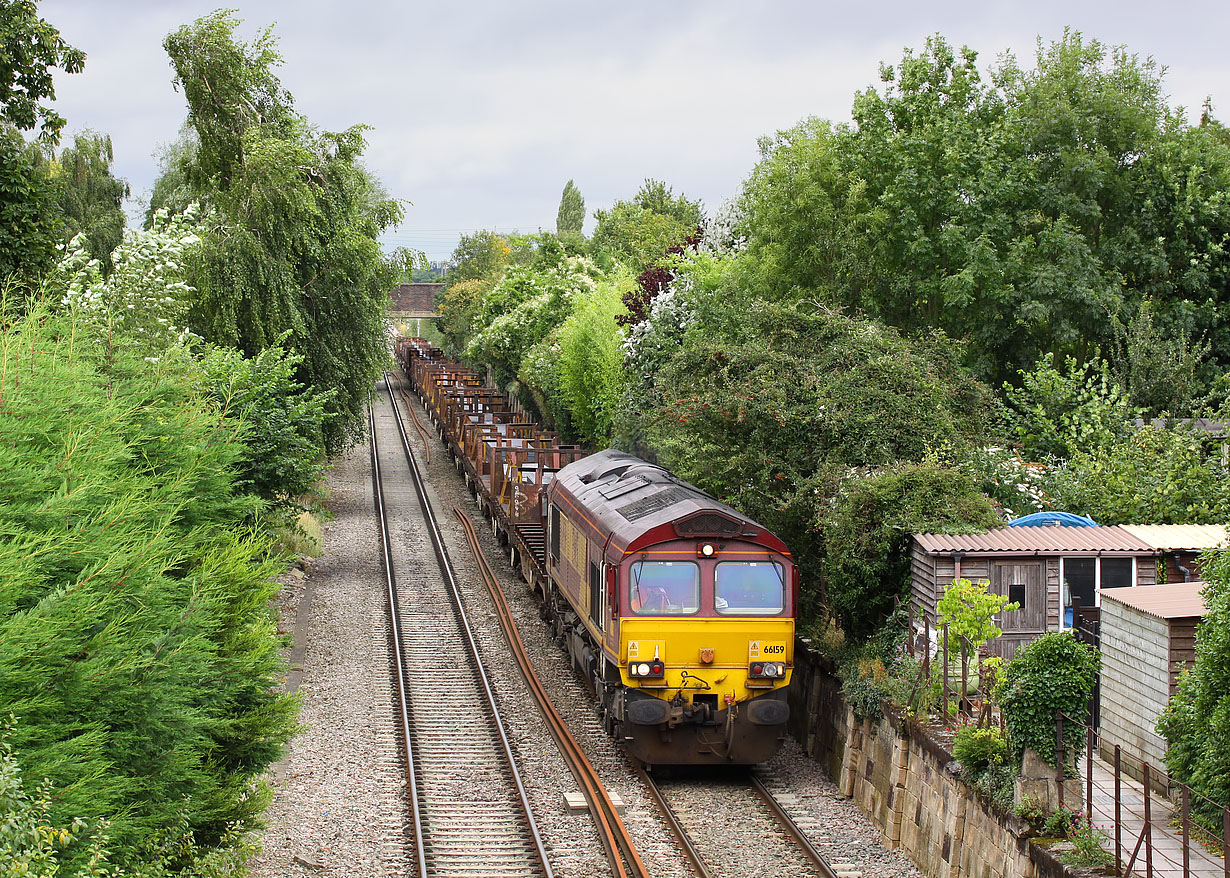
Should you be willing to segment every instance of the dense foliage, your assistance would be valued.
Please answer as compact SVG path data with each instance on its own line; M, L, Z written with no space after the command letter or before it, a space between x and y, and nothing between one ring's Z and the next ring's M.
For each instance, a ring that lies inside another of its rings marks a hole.
M1230 803L1230 554L1219 552L1208 554L1200 560L1207 584L1203 593L1207 610L1197 629L1195 664L1191 670L1181 675L1177 692L1158 721L1157 730L1167 741L1166 765L1174 779L1189 784L1200 795L1192 797L1192 809L1204 825L1216 833L1222 829L1222 807Z
M85 236L87 252L101 264L104 275L111 271L111 254L121 241L126 221L122 203L129 193L128 183L113 176L111 167L114 157L110 136L87 131L77 133L72 145L62 149L53 166L53 172L57 185L59 206L65 225L63 236L68 241L80 233Z
M340 132L319 132L297 113L273 71L280 60L268 29L249 45L234 38L238 22L230 12L220 10L170 35L164 43L189 104L189 120L195 132L194 148L183 151L180 170L188 186L212 208L202 248L189 276L198 291L188 320L194 331L215 344L235 347L250 356L282 340L303 358L297 374L304 385L329 396L324 430L326 448L332 453L364 433L363 410L373 379L388 360L384 314L394 269L381 253L378 235L401 218L401 205L386 196L362 166L363 125Z
M1025 748L1030 748L1052 765L1058 765L1056 742L1056 724L1060 711L1069 718L1064 727L1065 763L1070 766L1074 765L1083 745L1089 704L1100 666L1100 654L1091 646L1077 640L1068 632L1048 632L1020 648L1013 660L1005 665L999 689L999 700L1010 736L1019 758Z
M682 194L675 196L671 187L660 181L647 178L634 197L628 201L619 200L608 210L595 211L596 225L592 240L595 248L605 251L635 270L640 270L688 237L700 223L702 216L702 205Z
M27 144L18 132L7 126L0 126L0 285L0 296L7 299L5 311L10 314L21 313L29 296L37 288L38 280L54 263L62 229L58 214L56 186L51 177L49 164L39 147Z
M657 374L654 393L646 397L649 442L673 471L739 508L785 538L803 567L810 609L819 610L819 571L823 571L827 607L852 635L863 637L874 628L906 583L908 540L912 531L975 527L994 521L990 506L969 480L933 458L935 449L954 450L979 442L986 428L988 398L985 389L962 374L952 347L939 339L911 344L890 329L806 303L791 306L752 302L739 323L689 334Z
M267 801L258 778L280 752L294 725L294 703L278 692L279 642L268 604L276 588L266 543L251 527L261 503L236 489L235 469L244 452L238 422L226 419L198 381L198 370L181 347L151 359L139 344L94 344L72 312L60 318L35 312L0 338L0 420L6 440L0 444L0 628L0 715L18 717L8 739L26 777L47 778L55 792L48 809L54 825L68 826L75 817L106 828L119 857L137 856L144 842L185 826L199 846L218 845L253 823Z
M1110 346L1117 323L1127 324L1149 298L1167 337L1183 345L1207 329L1215 363L1230 366L1230 348L1220 310L1230 259L1221 245L1230 226L1230 207L1222 195L1230 178L1230 150L1210 126L1190 127L1164 104L1157 65L1068 32L1058 43L1039 47L1036 70L1024 70L1010 55L1000 60L984 83L970 49L954 50L939 36L882 70L883 92L871 88L855 96L852 126L812 120L761 142L762 159L744 187L742 233L772 295L791 299L806 294L856 307L897 326L937 326L953 337L969 339L966 360L988 379L1007 380L1048 353L1085 360Z

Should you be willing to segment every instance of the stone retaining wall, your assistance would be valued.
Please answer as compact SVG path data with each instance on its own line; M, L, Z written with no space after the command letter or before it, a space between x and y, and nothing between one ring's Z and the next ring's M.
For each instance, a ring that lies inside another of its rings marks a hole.
M979 798L952 772L952 755L919 727L892 715L877 721L856 719L843 701L834 668L809 650L802 641L796 644L794 676L791 687L791 731L811 755L826 766L844 794L853 798L882 834L886 846L903 849L920 870L933 878L1037 878L1046 871L1033 861L1024 823L1013 816L1000 816Z

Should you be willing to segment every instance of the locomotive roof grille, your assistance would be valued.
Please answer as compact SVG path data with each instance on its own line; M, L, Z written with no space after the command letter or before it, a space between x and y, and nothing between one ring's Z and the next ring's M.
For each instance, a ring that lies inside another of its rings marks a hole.
M681 537L712 536L736 536L740 534L743 528L742 524L723 515L715 513L708 512L699 514L685 520L675 523L675 531Z
M671 486L659 492L620 507L615 510L628 521L632 522L673 505L687 498L694 496L693 492L680 486Z

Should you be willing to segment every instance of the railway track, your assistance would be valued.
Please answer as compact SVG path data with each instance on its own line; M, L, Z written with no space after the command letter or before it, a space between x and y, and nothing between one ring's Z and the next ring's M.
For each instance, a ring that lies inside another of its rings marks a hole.
M554 876L462 604L452 567L418 470L410 451L391 386L386 377L385 391L369 408L374 495L381 529L390 618L390 634L401 741L406 759L407 795L416 868L418 876ZM400 535L406 521L424 520L427 534ZM399 593L398 581L409 585Z
M547 692L538 678L520 640L516 625L498 582L483 553L473 524L461 509L455 507L454 511L461 522L517 662L532 692L549 729L589 805L614 873L621 878L648 878L649 874L642 861L617 809L595 769L563 720L555 709Z
M675 781L656 778L638 766L638 771L683 850L698 878L734 878L747 875L814 876L818 878L836 878L837 873L815 848L754 773L739 770L718 778L712 774L683 773Z
M752 772L735 772L719 780L694 774L679 781L656 781L641 771L643 781L688 858L691 871L703 878L726 876L769 875L837 877L835 872ZM556 715L544 690L539 698L543 716L589 805L615 876L648 876L619 816L588 761L576 746L566 724ZM466 535L502 626L532 693L542 689L526 656L497 579L486 560L472 521L460 508L453 507ZM426 431L419 422L410 399L402 395L421 438Z

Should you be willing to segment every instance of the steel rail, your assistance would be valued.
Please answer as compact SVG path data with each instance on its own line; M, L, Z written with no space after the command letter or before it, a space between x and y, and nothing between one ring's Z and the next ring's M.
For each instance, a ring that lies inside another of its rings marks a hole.
M784 827L798 847L825 878L836 878L836 873L825 858L811 843L792 818L788 815L759 778L752 773L749 777L753 790L770 810L780 825Z
M429 435L426 429L422 424L407 393L403 387L400 391L407 410L410 414L415 428L419 434L423 444L425 459L426 463L431 464L431 451Z
M374 411L370 405L368 410L374 506L381 530L381 550L386 581L386 592L390 622L390 646L398 705L398 720L405 757L405 770L412 821L415 853L420 878L427 878L427 863L416 779L413 744L409 717L406 676L403 658L400 617L395 575L392 564L392 544L386 513L382 476L379 463L378 443Z
M633 764L638 775L649 791L670 831L684 852L697 878L711 878L711 872L705 864L703 858L692 842L691 838L678 820L674 810L670 807L657 784L641 763L637 762Z
M476 675L481 684L514 784L545 878L554 878L554 874L518 768L514 754L464 606L452 563L445 545L440 527L426 490L426 485L411 448L389 376L386 371L384 378L404 454L423 513L437 562L461 624L462 632L475 666Z
M545 688L537 676L519 635L513 616L497 580L480 546L474 525L460 508L453 508L462 525L516 659L524 677L540 708L548 727L589 805L614 873L622 878L649 878L649 874L605 786L566 723L556 710Z

